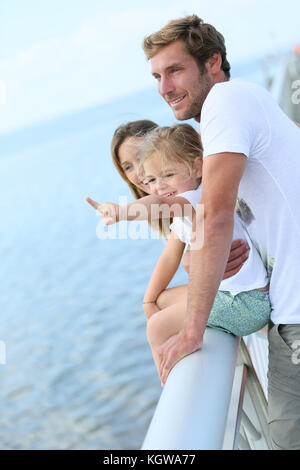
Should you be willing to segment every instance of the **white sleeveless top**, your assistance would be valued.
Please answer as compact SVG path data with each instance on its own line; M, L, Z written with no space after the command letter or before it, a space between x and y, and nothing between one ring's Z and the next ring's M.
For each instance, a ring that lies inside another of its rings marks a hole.
M268 284L267 272L259 254L252 242L239 216L235 212L234 217L234 221L233 240L240 239L246 240L250 248L249 256L238 273L231 277L221 281L219 288L219 290L228 291L233 295L235 295L242 292L264 287ZM175 217L169 228L175 233L176 233L180 240L186 244L190 244L192 229L192 220L188 217ZM195 190L188 191L178 195L186 199L192 206L196 210L201 198L201 185Z

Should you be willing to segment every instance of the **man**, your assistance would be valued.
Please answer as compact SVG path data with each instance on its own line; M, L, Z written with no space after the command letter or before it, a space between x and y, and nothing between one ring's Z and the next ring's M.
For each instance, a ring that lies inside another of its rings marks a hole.
M295 344L299 349L300 333L300 296L298 285L300 277L300 134L295 124L283 113L267 91L261 87L239 80L230 80L230 66L227 60L223 35L194 15L181 19L172 21L159 31L145 38L143 46L147 58L151 60L152 72L158 83L158 91L173 110L176 118L180 120L195 118L199 123L204 150L202 202L204 206L204 244L202 250L192 250L186 325L182 331L168 340L162 347L160 352L161 362L160 373L163 384L170 370L179 359L202 347L203 337L211 307L224 272L232 238L234 212L237 198L239 203L239 212L270 273L270 296L273 309L269 329L269 412L270 432L274 449L300 449L300 366L295 358Z

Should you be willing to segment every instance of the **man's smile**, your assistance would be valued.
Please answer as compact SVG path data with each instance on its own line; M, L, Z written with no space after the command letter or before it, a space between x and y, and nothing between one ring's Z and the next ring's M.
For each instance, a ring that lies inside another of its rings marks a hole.
M186 96L186 94L183 95L175 98L168 99L167 97L167 101L170 106L174 108L175 107L180 103L181 103Z

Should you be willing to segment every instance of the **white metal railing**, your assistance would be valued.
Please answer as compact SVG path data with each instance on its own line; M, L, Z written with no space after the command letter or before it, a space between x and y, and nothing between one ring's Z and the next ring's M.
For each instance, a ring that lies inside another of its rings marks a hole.
M204 337L204 344L202 349L184 358L176 364L170 373L161 395L142 447L143 450L231 450L244 449L259 450L271 448L269 442L267 422L267 401L262 387L254 369L245 341L216 329L207 328Z
M267 400L263 388L257 375L247 347L244 340L241 339L233 386L227 424L223 445L223 450L267 450L271 448L268 429ZM267 339L259 333L250 336L260 335L265 347L259 350L265 363L265 355L267 351ZM254 343L254 349L257 355L257 343ZM263 370L263 378L267 371ZM255 359L259 359L258 355Z
M227 420L227 415L229 406L239 346L239 339L231 335L216 329L207 328L205 332L203 348L180 360L171 371L164 387L142 447L142 449L170 449L174 450L199 449L222 449Z

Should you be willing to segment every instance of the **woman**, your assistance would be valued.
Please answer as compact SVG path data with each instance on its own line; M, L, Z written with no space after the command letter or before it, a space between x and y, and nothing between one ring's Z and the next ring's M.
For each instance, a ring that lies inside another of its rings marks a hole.
M157 127L157 124L149 120L138 120L121 125L115 130L111 144L111 152L113 161L120 175L128 185L132 193L136 199L146 196L148 194L146 186L141 183L138 177L138 153L141 147L143 141L143 137L150 131Z

